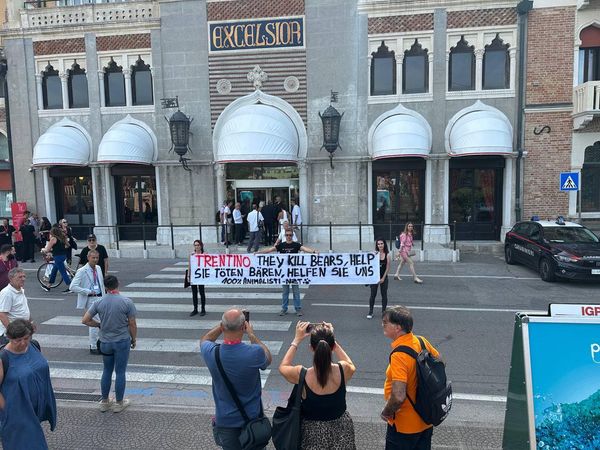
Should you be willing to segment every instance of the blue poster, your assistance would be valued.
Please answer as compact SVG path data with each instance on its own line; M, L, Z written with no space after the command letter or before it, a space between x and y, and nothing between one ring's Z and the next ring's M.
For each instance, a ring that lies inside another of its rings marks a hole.
M528 323L533 397L533 404L537 449L568 450L600 450L600 323L533 322Z

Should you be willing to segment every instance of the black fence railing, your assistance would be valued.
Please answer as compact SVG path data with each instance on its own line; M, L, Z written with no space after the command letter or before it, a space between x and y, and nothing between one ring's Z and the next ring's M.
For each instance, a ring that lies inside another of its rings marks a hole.
M196 225L159 225L148 223L106 226L86 225L71 225L75 235L82 239L88 235L103 229L108 229L111 233L117 250L120 250L120 242L134 240L143 242L143 249L147 251L148 241L153 242L160 228L169 228L170 240L170 248L175 251L176 232L178 228L198 228L198 239L204 242L204 237L213 234L216 242L224 242L225 247L229 252L229 246L233 246L235 227L231 224L202 224L201 222ZM331 222L327 224L302 224L293 228L300 242L304 242L304 238L315 231L322 230L319 234L319 241L323 242L322 236L327 235L329 251L333 252L335 243L351 241L353 239L340 239L335 235L342 234L347 235L349 230L356 230L357 234L359 251L367 250L374 250L374 241L365 241L365 235L369 236L373 235L374 240L383 238L388 244L390 249L394 248L395 239L400 233L393 230L403 230L405 224L376 224L360 222L356 224L335 224ZM423 238L423 233L426 226L446 226L450 227L450 233L453 250L457 250L456 231L456 222L451 223L413 223L414 239L420 241L420 249L425 250L425 242ZM269 233L261 232L261 244L266 245L272 245L275 237L279 235L279 226L276 232ZM244 227L242 240L246 239L247 233ZM268 236L272 237L271 241L266 240ZM373 228L373 234L369 230ZM127 235L127 239L122 238Z

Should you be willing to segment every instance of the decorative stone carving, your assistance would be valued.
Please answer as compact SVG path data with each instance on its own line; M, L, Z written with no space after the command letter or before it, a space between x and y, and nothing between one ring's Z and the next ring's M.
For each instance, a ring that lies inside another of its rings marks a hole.
M258 90L262 88L262 83L268 80L268 74L262 70L258 64L247 74L247 78L249 82L252 82L255 89Z
M283 86L286 92L292 93L297 91L299 89L300 83L298 78L294 76L289 76L283 81Z
M225 95L230 93L232 88L231 83L229 80L225 79L221 79L217 81L216 85L216 89L219 94Z

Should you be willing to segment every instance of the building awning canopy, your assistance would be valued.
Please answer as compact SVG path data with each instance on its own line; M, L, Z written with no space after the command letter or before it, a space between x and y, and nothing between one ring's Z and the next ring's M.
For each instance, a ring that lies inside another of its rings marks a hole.
M370 152L373 159L378 159L400 157L427 157L431 151L432 139L432 132L430 126L424 117L415 111L408 109L399 104L396 108L383 114L376 119L371 128L369 134Z
M511 123L505 115L497 109L478 101L473 105L460 111L452 117L446 129L445 137L446 151L451 156L482 155L505 155L513 152L513 131Z
M294 124L290 118L281 110L273 106L262 104L249 104L236 109L227 119L220 131L217 148L216 161L221 162L257 161L296 162L299 157L299 136Z
M106 133L101 140L98 151L98 162L103 163L117 163L150 164L156 160L156 140L149 129L140 122L128 116L127 118L114 124Z
M67 119L64 119L53 125L44 133L40 136L34 147L32 163L34 167L52 166L57 165L80 166L87 166L90 160L91 150L91 143L89 138L79 125Z

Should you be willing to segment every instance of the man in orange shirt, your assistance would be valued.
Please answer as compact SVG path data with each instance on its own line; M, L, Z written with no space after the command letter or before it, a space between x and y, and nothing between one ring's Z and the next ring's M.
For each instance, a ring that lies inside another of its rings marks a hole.
M416 360L411 356L401 352L396 352L391 355L390 362L387 368L384 389L384 396L386 404L381 413L382 419L388 423L385 450L430 450L433 426L425 423L414 409L407 397L416 402L417 379L416 366ZM382 322L384 335L392 340L391 346L392 350L401 345L411 347L418 353L421 349L418 338L412 333L413 319L411 312L405 306L395 306L387 308L383 315ZM439 353L427 340L423 339L428 350L434 357L439 357Z

